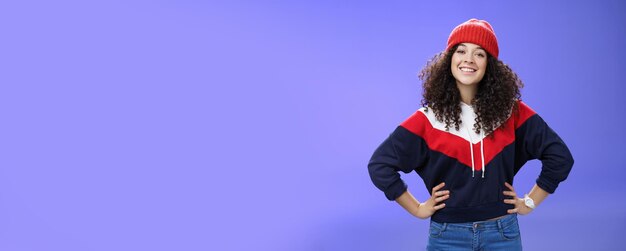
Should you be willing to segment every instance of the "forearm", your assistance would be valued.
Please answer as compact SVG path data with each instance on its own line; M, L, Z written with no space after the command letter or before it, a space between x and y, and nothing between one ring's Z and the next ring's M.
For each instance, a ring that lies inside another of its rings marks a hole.
M542 202L549 194L548 192L541 188L536 184L535 184L529 193L528 192L529 197L533 199L535 206L537 206L542 203Z
M407 211L414 216L418 217L418 214L417 214L420 203L407 189L403 194L398 197L395 201L399 204Z

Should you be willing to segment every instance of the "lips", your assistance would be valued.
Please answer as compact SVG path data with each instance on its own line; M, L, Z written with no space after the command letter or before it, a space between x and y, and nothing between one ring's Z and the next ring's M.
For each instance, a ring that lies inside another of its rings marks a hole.
M475 72L478 70L473 68L467 67L459 67L459 69L463 72Z
M466 75L474 75L477 71L477 69L469 67L462 66L458 68L461 72L461 74Z

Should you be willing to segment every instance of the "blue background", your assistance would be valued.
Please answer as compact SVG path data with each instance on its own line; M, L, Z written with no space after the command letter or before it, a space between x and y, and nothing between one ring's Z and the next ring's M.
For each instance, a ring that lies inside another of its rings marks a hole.
M567 143L577 161L568 179L531 215L519 217L524 247L528 250L614 250L622 248L623 228L626 221L624 146L624 61L626 57L626 4L622 1L461 1L390 1L176 1L67 0L61 1L6 1L0 4L1 41L0 56L0 114L2 121L0 140L0 250L424 250L429 222L411 216L372 185L366 167L371 154L396 126L419 108L422 86L416 75L433 55L444 49L450 30L472 17L489 20L497 34L501 58L524 80L523 98ZM515 186L519 195L529 191L540 171L539 161L529 162L516 177ZM413 194L422 202L429 196L418 176L401 174Z

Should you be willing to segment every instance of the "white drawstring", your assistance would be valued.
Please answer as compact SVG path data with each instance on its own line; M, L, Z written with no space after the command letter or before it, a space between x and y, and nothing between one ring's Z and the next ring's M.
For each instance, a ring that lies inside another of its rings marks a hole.
M473 140L470 132L468 128L466 126L465 128L466 130L470 139L469 146L470 144L470 149L472 165L472 177L474 177L475 170L474 163L473 143L472 142ZM483 136L483 131L481 130L481 151L482 171L482 178L484 178L485 170L484 155Z
M484 178L485 172L485 165L484 158L483 143L484 133L481 129L481 155L482 171L482 178Z
M475 170L474 165L474 159L473 146L472 142L473 140L470 133L468 128L466 126L465 128L466 130L470 139L469 143L470 147L471 157L472 167L472 177L474 177Z

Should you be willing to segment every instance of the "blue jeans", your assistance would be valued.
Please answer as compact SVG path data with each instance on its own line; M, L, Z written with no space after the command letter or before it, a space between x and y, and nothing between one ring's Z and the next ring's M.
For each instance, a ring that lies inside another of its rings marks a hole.
M431 220L430 227L430 232L427 250L518 250L522 250L521 236L517 219L517 214L510 214L502 218L496 220L482 221L463 223L438 223Z

